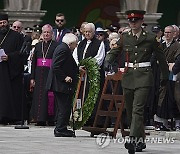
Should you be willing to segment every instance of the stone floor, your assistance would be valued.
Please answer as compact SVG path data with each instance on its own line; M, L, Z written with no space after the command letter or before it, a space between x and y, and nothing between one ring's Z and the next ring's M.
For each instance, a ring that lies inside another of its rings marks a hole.
M29 125L29 129L15 129L13 125L4 126L0 124L0 154L71 154L69 153L76 154L127 154L127 150L124 147L124 141L119 131L116 140L109 137L110 136L105 136L99 135L94 137L90 137L90 133L83 130L76 130L76 138L54 137L53 132L54 127L39 127L33 125ZM180 148L180 141L178 137L180 137L180 132L172 132L168 133L164 132L157 132L152 130L148 132L150 132L150 136L147 136L147 147L142 154L179 154Z

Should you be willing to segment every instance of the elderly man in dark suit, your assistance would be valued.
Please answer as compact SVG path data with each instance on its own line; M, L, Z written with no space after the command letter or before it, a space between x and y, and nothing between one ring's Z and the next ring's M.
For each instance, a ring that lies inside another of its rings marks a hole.
M58 115L57 120L56 126L54 130L54 133L55 137L70 137L74 136L74 135L73 131L67 129L67 127L69 120L71 111L72 99L73 94L77 80L78 68L76 63L74 59L73 60L72 52L77 45L78 39L74 34L70 33L67 33L63 38L62 42L55 50L53 55L52 66L49 72L47 83L47 89L52 90L54 93L55 98L55 102L57 106L58 113L56 114Z

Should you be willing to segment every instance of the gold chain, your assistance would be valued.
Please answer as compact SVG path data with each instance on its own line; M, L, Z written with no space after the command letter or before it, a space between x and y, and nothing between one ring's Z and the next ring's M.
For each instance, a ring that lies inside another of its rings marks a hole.
M7 33L4 37L0 44L0 48L6 38L10 30L10 28Z
M50 47L52 43L52 39L46 51L45 53L43 47L44 49L44 44L43 46L44 42L43 40L42 44L42 50L43 60L45 60Z

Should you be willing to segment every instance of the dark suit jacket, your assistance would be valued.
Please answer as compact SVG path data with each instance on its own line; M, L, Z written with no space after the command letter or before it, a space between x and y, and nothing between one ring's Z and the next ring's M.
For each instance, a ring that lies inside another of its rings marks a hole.
M62 39L66 33L70 33L70 30L66 28L64 28L61 35L59 40L57 41L59 45L60 44L62 43ZM53 33L54 31L55 41L57 37L57 29L55 29L54 28Z
M68 93L73 91L76 85L77 81L78 68L75 61L69 48L68 45L62 42L60 45L58 45L54 52L52 61L52 65L49 72L46 87L47 89L52 91L57 92ZM66 83L64 79L68 76L72 78L72 83Z
M175 73L175 75L180 72L180 55L178 55L175 61L175 64L172 69L174 75Z

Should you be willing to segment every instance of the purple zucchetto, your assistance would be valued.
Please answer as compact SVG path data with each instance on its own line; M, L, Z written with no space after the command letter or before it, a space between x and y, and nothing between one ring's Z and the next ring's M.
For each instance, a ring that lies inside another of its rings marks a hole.
M8 20L8 16L9 15L5 14L0 13L0 20Z

